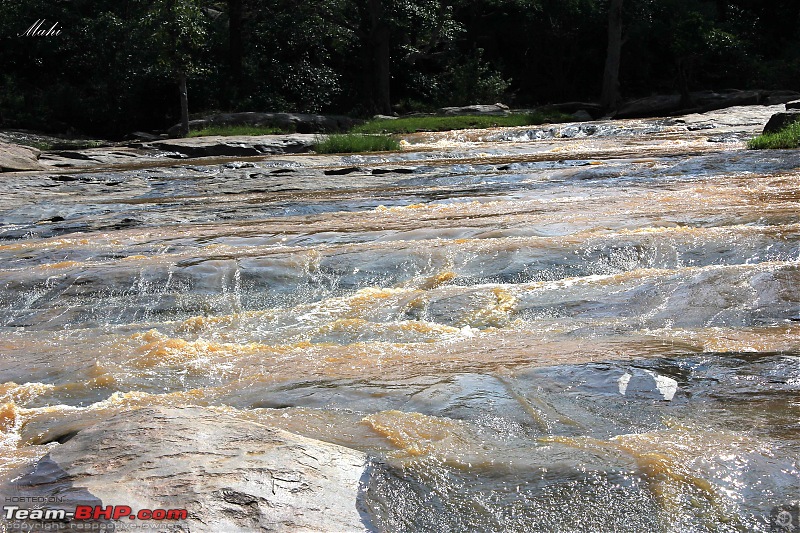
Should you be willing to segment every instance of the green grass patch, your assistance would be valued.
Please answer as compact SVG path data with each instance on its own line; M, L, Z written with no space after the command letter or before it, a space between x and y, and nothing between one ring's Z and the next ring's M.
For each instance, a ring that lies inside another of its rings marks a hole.
M62 140L41 138L43 139L31 139L15 141L18 144L33 147L43 151L77 150L107 146L109 145L103 141L85 140Z
M190 131L188 137L217 136L255 136L294 133L278 127L268 126L255 126L240 125L236 126L209 126L201 129Z
M762 134L748 141L748 149L790 149L800 147L800 121L793 123L776 133Z
M389 135L369 135L363 134L352 133L348 134L337 134L328 136L324 138L320 138L314 147L315 152L323 154L338 153L354 153L367 152L390 151L399 150L400 146L398 141Z
M47 151L54 150L54 143L49 141L37 140L28 140L24 141L20 141L18 144L35 148L42 151Z
M527 114L514 114L503 116L469 115L461 116L437 116L407 117L395 119L383 119L373 120L353 128L352 133L411 133L425 131L444 131L464 129L481 129L495 127L511 127L535 125L560 122L575 121L574 117L557 112L543 113L538 112Z

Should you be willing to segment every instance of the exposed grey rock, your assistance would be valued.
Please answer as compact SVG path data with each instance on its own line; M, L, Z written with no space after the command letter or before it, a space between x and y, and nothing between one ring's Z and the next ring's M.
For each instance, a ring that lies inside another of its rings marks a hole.
M137 131L130 134L129 137L131 140L146 141L144 142L154 141L162 139L160 135L144 132Z
M267 154L300 153L309 152L314 144L316 136L312 135L294 134L296 135L242 136L231 137L214 136L179 139L164 140L138 145L140 147L160 150L168 152L176 152L191 157L224 156L255 156Z
M782 106L740 106L701 113L688 114L671 120L671 122L685 124L690 131L696 131L710 129L732 129L749 134L761 129L765 123L773 114L782 110Z
M618 385L619 393L627 397L671 401L678 389L678 384L676 380L656 373L649 370L637 369L633 369L621 376L618 380Z
M679 109L681 99L680 95L658 95L635 100L624 103L617 111L615 115L616 118L636 118L653 116L666 115Z
M149 142L131 142L121 145L92 148L75 148L43 152L38 163L47 170L116 167L129 168L134 165L172 165L177 160L204 157L234 158L310 151L317 137L312 134L211 137L183 139L161 139ZM784 111L783 104L772 106L742 106L666 119L618 122L612 121L598 121L530 127L526 129L512 128L499 131L489 129L481 139L486 142L509 141L547 140L559 138L604 137L622 135L646 135L673 129L680 132L713 131L715 137L733 139L730 135L736 133L742 139L749 138L761 130L773 114ZM351 161L341 162L332 155L330 166L351 166ZM8 132L0 132L0 142L16 143L8 140ZM31 133L11 132L31 138ZM514 109L515 113L537 111Z
M379 115L374 115L373 118L375 120L395 120L399 118L400 117L389 115L385 115L377 114Z
M733 90L719 92L707 91L692 93L692 99L701 109L704 112L738 106L756 105L762 103L762 95L761 91L742 91Z
M299 133L326 133L346 131L361 121L345 116L292 113L273 113L241 112L239 113L224 113L189 121L190 131L210 126L238 126L242 125L280 128L287 131L293 131ZM169 129L170 136L174 137L179 135L180 125L178 124Z
M19 145L0 142L0 172L41 170L44 168L38 161L42 151L35 148Z
M790 109L785 112L775 113L770 119L764 128L763 133L774 133L778 132L787 126L799 120L800 120L800 109Z
M683 111L706 112L738 106L756 105L762 103L763 95L761 91L742 91L732 90L719 92L711 91L694 92L690 94L695 109ZM669 115L681 111L681 95L657 95L627 102L615 113L615 118L640 118Z
M34 501L61 501L51 507L74 511L77 505L126 505L134 509L188 509L188 520L160 522L174 531L211 532L256 531L365 531L366 525L357 505L362 477L368 477L368 461L363 453L307 438L202 408L173 408L155 407L120 413L97 424L69 435L32 469L2 488L3 497L12 494L19 498L40 498Z
M778 105L800 99L800 94L796 91L784 91L779 90L775 91L766 91L764 92L762 104L767 105Z
M496 104L486 105L479 104L459 107L446 107L439 110L439 114L450 115L506 115L510 114L510 110L508 106L497 102Z
M592 116L592 118L597 118L602 116L604 112L603 108L600 104L589 102L564 102L562 103L554 104L546 106L547 107L568 114L573 114L579 111L583 111L586 112Z
M572 115L575 119L582 122L589 121L593 120L593 118L591 114L590 114L585 110L579 110L575 112Z

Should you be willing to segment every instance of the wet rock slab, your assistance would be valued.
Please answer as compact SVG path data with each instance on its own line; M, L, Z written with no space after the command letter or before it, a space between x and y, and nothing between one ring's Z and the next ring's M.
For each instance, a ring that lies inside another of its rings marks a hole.
M365 527L357 506L361 478L366 476L367 458L363 453L299 436L277 429L238 419L205 408L166 408L158 407L120 413L102 422L56 440L63 441L31 469L2 488L2 497L35 498L39 501L61 501L57 506L73 512L76 505L128 505L135 511L141 509L187 509L189 519L171 523L172 530L202 532L270 530L275 531L363 531Z
M748 91L730 90L728 91L701 91L691 93L691 102L696 111L705 112L740 106L751 106L760 104L773 105L793 99L794 93L783 91ZM681 96L677 94L670 95L658 95L639 99L627 102L616 112L616 118L635 118L659 116L680 112L683 106ZM683 109L685 114L689 109Z
M0 172L42 170L43 166L38 161L41 153L38 149L26 146L0 142Z
M507 115L511 113L507 105L499 103L489 105L484 105L478 104L459 107L447 107L439 109L439 113L445 115Z
M298 134L296 135L240 136L235 137L215 136L157 141L140 146L167 152L176 152L191 157L230 156L236 157L243 156L255 156L273 154L296 153L310 152L315 141L315 136L310 134Z

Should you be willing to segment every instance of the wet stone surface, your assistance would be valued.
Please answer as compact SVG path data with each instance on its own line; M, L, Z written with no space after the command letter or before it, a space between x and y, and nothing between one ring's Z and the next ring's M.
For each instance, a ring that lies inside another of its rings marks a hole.
M391 531L771 531L776 509L791 505L800 489L797 397L800 387L800 158L795 151L746 151L742 141L759 132L776 106L752 106L674 118L408 135L402 152L343 156L295 155L174 159L138 148L83 149L66 171L64 154L42 159L47 171L3 175L0 217L0 481L4 487L21 474L98 470L105 459L84 454L99 439L117 444L109 451L130 467L83 478L87 501L111 502L115 487L134 482L149 506L194 508L194 517L233 516L224 509L247 509L230 530L258 527ZM208 474L220 458L203 447L202 432L223 448L237 438L271 435L358 461L346 479L320 484L304 457L269 454L228 457L243 488L209 475L175 476L183 484L168 497L141 462L161 446L181 449L180 462L152 459L166 469L184 465ZM280 457L296 475L298 500L275 502L263 466ZM301 524L273 513L308 506ZM56 484L17 486L15 491L59 490ZM321 512L319 501L347 515Z

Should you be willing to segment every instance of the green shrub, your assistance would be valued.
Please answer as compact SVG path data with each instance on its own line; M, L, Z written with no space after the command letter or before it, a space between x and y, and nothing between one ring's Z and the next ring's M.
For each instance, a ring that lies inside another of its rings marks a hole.
M388 135L374 135L354 134L340 134L332 135L319 139L313 149L318 153L355 153L366 152L389 151L399 150L400 146L398 141Z
M288 133L293 133L277 127L267 126L254 126L240 125L238 126L210 126L197 130L190 131L188 137L219 136L253 136L268 135Z
M477 102L494 102L503 101L505 95L511 84L512 79L505 79L500 72L493 70L489 64L483 60L484 49L476 48L458 63L451 65L444 78L451 82L443 85L450 85L448 95L452 105L462 105Z
M748 149L788 149L800 147L800 121L793 123L776 133L762 134L748 141Z

